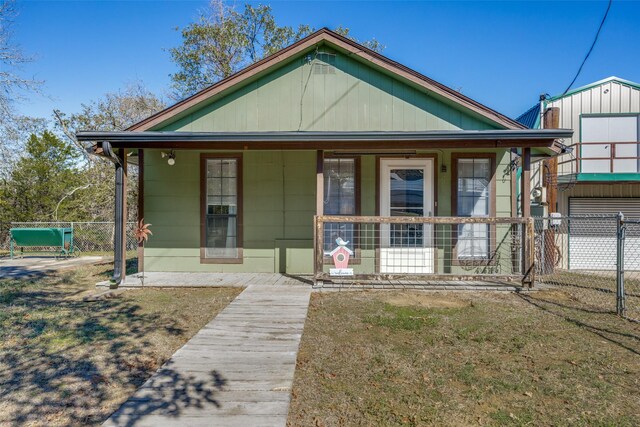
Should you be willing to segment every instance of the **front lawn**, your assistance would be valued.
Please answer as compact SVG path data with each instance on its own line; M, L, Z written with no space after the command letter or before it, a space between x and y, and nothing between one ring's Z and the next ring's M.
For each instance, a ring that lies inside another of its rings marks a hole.
M609 314L593 312L585 308L568 293L557 291L543 291L526 295L499 293L338 292L313 295L299 354L289 419L290 426L399 425L567 425L631 426L640 425L640 326Z
M109 266L96 266L63 272L48 278L28 281L0 280L0 425L93 425L102 422L183 344L230 302L242 290L225 288L197 289L152 289L128 290L111 297L92 302L84 300L87 295L96 293L95 283L107 279Z

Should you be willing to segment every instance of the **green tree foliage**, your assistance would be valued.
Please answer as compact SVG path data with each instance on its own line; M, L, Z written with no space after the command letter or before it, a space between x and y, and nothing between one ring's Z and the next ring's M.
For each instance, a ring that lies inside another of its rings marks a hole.
M78 185L81 179L74 166L78 158L76 150L69 144L61 140L49 131L45 131L39 135L32 134L26 143L24 156L20 158L5 184L0 189L0 210L4 221L41 221L54 219L56 206L60 200L70 188ZM59 214L69 220L77 218L77 214L71 206L64 206Z
M9 178L12 170L21 156L25 151L24 147L31 134L43 132L46 128L46 121L43 119L21 116L15 116L10 120L0 120L0 187L5 180Z
M289 26L279 26L276 22L270 6L266 5L253 6L246 3L242 12L219 1L212 1L208 10L201 14L200 19L181 30L183 45L170 49L171 58L179 66L179 71L171 76L175 98L184 98L229 76L243 68L266 57L312 33L315 29L307 25L300 25L296 28ZM362 43L367 47L380 52L384 47L376 39ZM355 40L349 33L349 28L337 27L336 32Z
M0 164L0 222L23 221L113 221L114 167L112 163L102 158L88 155L84 146L75 139L75 132L81 130L97 130L101 131L122 130L158 111L164 107L164 102L138 83L118 92L105 94L102 98L83 105L80 113L68 115L56 110L54 114L57 121L53 129L45 131L46 123L42 120L21 118L9 124L0 123L0 154L3 160ZM137 190L137 167L130 166L128 186L129 219L136 220Z

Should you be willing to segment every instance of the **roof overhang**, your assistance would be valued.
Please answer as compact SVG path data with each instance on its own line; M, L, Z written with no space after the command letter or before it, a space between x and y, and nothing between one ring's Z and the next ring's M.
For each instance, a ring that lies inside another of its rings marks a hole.
M570 138L574 132L569 129L514 129L509 130L475 130L400 132L219 132L136 132L129 131L107 132L77 132L78 141L99 144L106 141L114 148L139 149L259 150L315 150L319 149L330 150L340 149L361 150L435 149L531 148L535 149L534 156L552 156L562 154L564 145L557 140Z

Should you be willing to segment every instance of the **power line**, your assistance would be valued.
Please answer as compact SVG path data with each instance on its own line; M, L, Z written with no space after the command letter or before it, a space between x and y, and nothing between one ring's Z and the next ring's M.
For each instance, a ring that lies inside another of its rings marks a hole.
M607 8L598 29L592 44L586 55L583 60L575 76L571 82L565 90L562 95L563 96L566 94L575 82L579 75L582 69L594 48L607 17L610 10L612 4L612 0L609 0Z

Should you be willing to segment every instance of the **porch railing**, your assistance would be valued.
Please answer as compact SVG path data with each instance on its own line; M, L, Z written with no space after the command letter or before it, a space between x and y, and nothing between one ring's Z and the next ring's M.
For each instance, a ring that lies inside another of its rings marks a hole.
M465 281L519 282L531 287L534 282L534 251L535 238L533 218L463 217L405 217L353 216L316 216L314 234L314 279L319 285L324 281L338 282L379 281Z
M638 150L638 141L620 141L616 142L580 142L566 146L573 149L573 155L562 156L558 164L560 175L579 173L590 173L594 172L605 173L636 173L640 172L640 156ZM584 150L589 150L593 151L589 155L585 155ZM584 162L589 162L585 166Z

